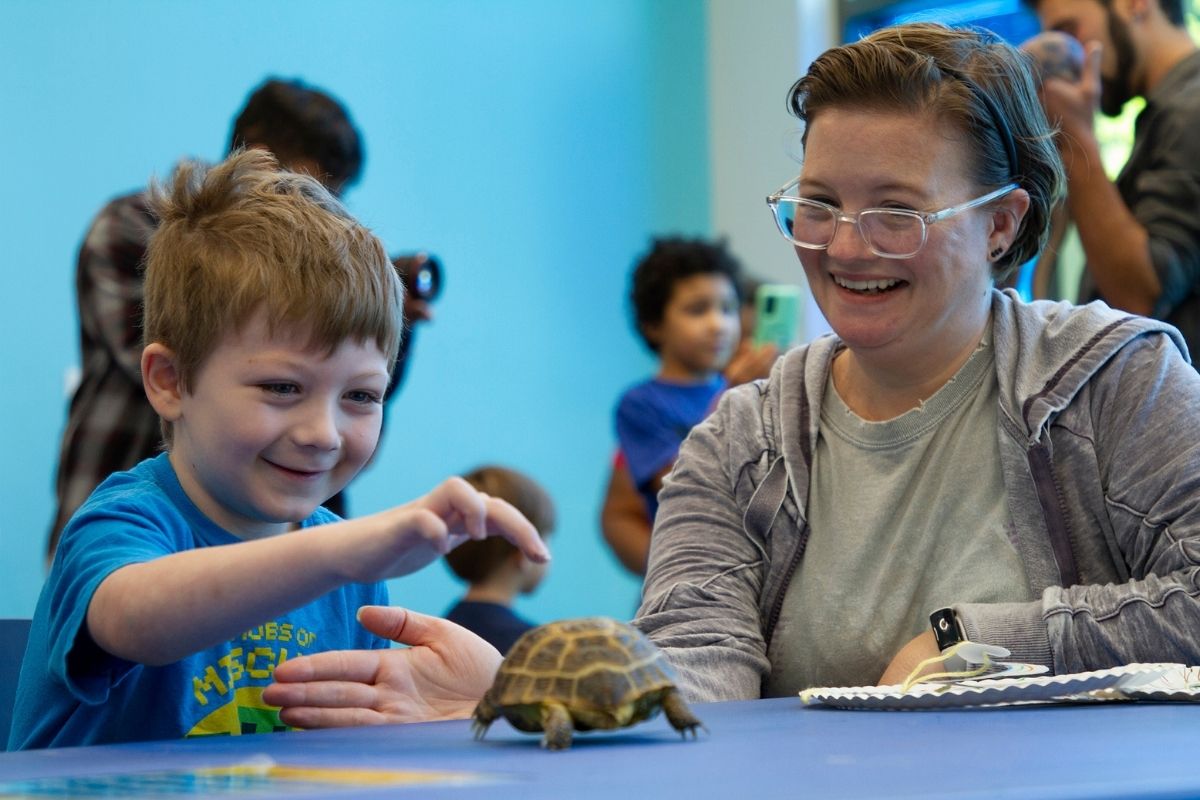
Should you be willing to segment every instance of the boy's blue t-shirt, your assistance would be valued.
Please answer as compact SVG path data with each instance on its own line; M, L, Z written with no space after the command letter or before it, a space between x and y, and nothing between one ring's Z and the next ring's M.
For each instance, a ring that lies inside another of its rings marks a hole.
M274 667L290 658L328 650L387 648L391 643L366 631L355 620L360 605L388 603L385 584L348 584L314 601L223 642L168 665L153 667L118 659L99 650L90 639L84 622L91 597L103 579L120 567L187 550L232 544L242 541L207 519L184 493L166 454L147 460L127 472L115 473L99 486L64 529L55 560L38 601L20 677L9 744L10 750L212 735L233 735L284 729L276 709L261 702L262 689L271 683ZM305 528L339 520L330 512L320 507L300 525Z
M623 394L616 410L616 427L619 444L635 484L646 501L652 519L657 510L657 496L649 485L654 476L675 460L680 446L692 428L708 415L717 397L727 386L725 377L718 375L707 381L696 383L674 383L655 378L632 387Z

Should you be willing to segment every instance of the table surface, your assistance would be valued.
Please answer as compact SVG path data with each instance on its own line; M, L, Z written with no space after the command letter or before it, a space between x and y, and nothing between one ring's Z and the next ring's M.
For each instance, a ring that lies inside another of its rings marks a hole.
M797 697L696 705L694 710L710 731L683 742L661 717L624 731L579 734L570 751L542 751L538 737L517 732L501 719L481 742L473 741L467 720L417 724L60 749L0 754L0 798L44 796L375 797L469 798L498 796L595 798L670 797L970 798L1015 797L1060 798L1200 798L1200 768L1196 767L1195 740L1200 728L1200 704L1104 703L922 711L855 711L802 707ZM434 782L406 786L405 769Z

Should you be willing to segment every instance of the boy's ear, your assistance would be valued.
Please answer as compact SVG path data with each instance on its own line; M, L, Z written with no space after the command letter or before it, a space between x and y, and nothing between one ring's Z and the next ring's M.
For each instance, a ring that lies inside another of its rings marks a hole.
M661 345L660 337L661 333L661 323L642 323L641 330L645 338L651 342L657 347Z
M182 391L180 386L176 355L172 350L161 343L155 342L144 347L141 359L141 371L144 389L149 401L159 416L164 420L170 422L176 421L180 415Z

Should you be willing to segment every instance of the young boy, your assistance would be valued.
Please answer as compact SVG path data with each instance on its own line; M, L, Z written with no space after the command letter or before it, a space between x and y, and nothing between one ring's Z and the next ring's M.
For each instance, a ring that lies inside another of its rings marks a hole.
M672 468L680 445L693 426L707 415L721 391L731 382L721 370L729 371L734 383L767 375L776 354L772 346L749 348L736 366L729 363L740 341L740 265L721 243L675 238L656 239L649 253L640 260L633 272L631 298L637 329L647 346L659 356L660 366L655 378L632 387L621 396L616 412L616 427L621 453L636 488L643 497L652 521L657 509L657 494L663 478Z
M646 574L649 545L653 524L646 501L634 483L624 454L618 449L611 462L609 477L601 507L600 526L604 539L621 564L632 574L641 577ZM760 282L744 275L739 286L741 301L739 317L740 329L740 341L723 373L728 384L734 385L765 375L776 354L774 348L759 348L752 343L756 319L755 296Z
M103 482L69 522L37 607L20 681L9 747L15 749L252 732L285 727L262 696L277 666L296 656L343 648L375 649L390 643L353 623L360 605L388 602L383 580L419 569L465 539L500 533L538 561L549 557L534 528L512 508L453 477L416 501L344 523L319 505L360 471L378 443L383 396L401 336L402 288L381 245L315 179L278 170L270 154L248 149L211 169L189 164L150 196L160 223L147 252L142 373L147 396L162 420L167 452Z
M503 539L493 538L489 540L466 542L445 556L447 564L456 575L469 584L466 595L446 613L446 619L472 631L495 647L501 653L506 653L518 637L534 625L513 612L512 606L517 595L532 593L544 579L546 565L534 561ZM464 480L479 491L506 501L530 521L544 540L553 531L555 524L555 507L548 493L533 479L515 470L498 466L484 466L464 475Z

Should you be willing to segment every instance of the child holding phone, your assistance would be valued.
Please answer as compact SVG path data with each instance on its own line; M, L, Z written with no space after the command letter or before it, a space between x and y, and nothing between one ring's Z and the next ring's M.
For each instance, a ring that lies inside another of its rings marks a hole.
M766 376L779 350L774 344L748 345L741 349L740 294L741 265L723 243L695 239L667 238L655 240L650 250L635 266L630 294L637 332L661 361L655 377L632 387L621 396L616 412L616 428L622 454L635 486L645 501L651 520L657 508L657 493L674 462L679 446L693 426L707 416L719 394L729 385Z

